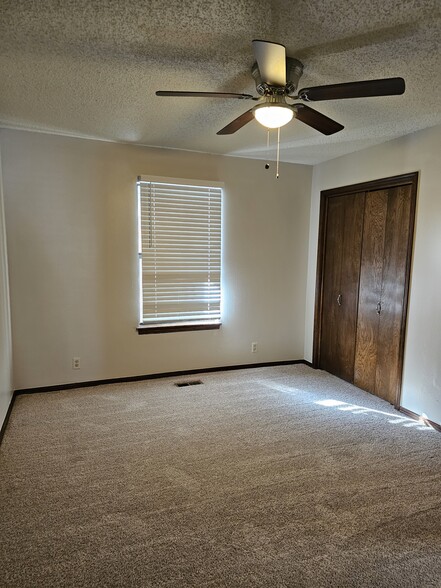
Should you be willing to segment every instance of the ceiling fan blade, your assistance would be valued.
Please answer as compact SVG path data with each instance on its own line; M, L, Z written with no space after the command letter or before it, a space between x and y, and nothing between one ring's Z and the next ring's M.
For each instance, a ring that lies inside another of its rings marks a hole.
M252 95L247 94L233 93L209 92L197 92L175 91L157 91L156 94L157 96L178 97L197 97L220 98L225 98L248 99L255 99Z
M286 51L283 45L271 42L259 40L252 40L254 54L256 59L262 81L273 86L280 86L284 87L286 84Z
M398 77L375 80L371 80L322 86L301 89L298 94L299 99L309 101L314 101L368 97L395 95L403 94L405 90L405 82L403 78Z
M245 125L254 119L253 109L250 109L235 119L222 129L217 132L217 135L225 135L232 134L239 130Z
M303 104L294 104L292 107L295 113L295 117L302 122L326 135L331 135L344 129L344 126L315 110Z

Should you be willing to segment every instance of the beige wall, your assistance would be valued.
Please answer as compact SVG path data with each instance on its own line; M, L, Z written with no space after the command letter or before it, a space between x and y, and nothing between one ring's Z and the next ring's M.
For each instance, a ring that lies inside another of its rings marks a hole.
M20 131L2 130L0 135L4 158L5 205L9 256L15 385L16 389L65 383L215 366L296 359L303 359L306 273L312 167L283 163L278 181L259 161L94 141ZM139 174L221 181L225 183L223 253L223 325L219 331L208 331L137 335L137 255L135 181ZM73 371L70 362L75 355L81 358L82 369ZM258 353L251 354L251 341L258 341Z
M311 223L309 241L309 252L305 349L305 359L312 359L312 340L320 190L416 171L420 172L413 260L403 378L402 405L419 414L424 414L435 422L441 423L441 227L441 198L440 194L441 178L440 156L441 146L441 127L437 126L381 145L332 160L314 167L311 207Z
M414 253L406 345L402 405L441 423L441 301L441 205L438 154L441 147L441 127L436 127L372 148L317 165L314 169L311 199L311 167L283 164L279 181L257 161L178 151L155 149L8 130L0 130L9 264L14 352L15 388L20 388L205 367L304 358L311 360L319 203L320 190L420 170ZM138 173L224 182L224 300L223 325L219 331L147 335L136 335L137 309L136 217L134 182ZM7 306L4 293L7 283L4 251L0 256L2 364L0 410L5 411L10 398L11 382ZM82 368L78 372L71 369L71 358L81 356ZM251 340L259 342L258 354L250 353Z
M12 374L12 348L10 322L9 291L8 286L8 273L4 211L2 181L1 151L0 154L0 428L5 418L12 396L13 387Z

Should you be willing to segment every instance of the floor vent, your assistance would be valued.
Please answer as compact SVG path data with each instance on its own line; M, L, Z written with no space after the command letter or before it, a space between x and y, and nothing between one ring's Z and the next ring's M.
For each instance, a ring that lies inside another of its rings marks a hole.
M201 380L189 380L191 381L187 381L175 383L175 386L179 387L183 387L190 386L199 385L203 383Z

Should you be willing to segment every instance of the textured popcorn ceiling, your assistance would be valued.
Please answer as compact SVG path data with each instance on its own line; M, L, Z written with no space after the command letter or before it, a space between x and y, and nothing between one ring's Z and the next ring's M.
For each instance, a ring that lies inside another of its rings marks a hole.
M299 87L386 77L402 76L407 82L404 96L321 102L311 106L344 124L345 130L328 138L295 120L282 129L281 160L302 163L315 163L441 123L441 0L212 0L34 0L0 0L0 125L142 144L267 159L266 132L257 122L252 122L233 136L217 136L215 132L253 105L247 101L192 98L159 98L154 94L157 89L246 92L256 94L250 71L253 60L251 41L256 37L285 44L289 55L301 59L306 67Z

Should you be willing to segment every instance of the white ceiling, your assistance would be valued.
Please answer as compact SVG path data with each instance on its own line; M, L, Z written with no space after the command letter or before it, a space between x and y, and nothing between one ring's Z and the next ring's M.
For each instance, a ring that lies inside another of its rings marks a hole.
M256 94L250 71L253 61L251 41L256 38L285 44L288 55L301 59L306 69L298 87L398 76L406 79L406 93L402 96L321 102L310 105L346 126L342 132L328 138L295 120L281 130L281 160L312 164L441 123L441 4L440 0L108 0L0 0L0 126L32 129L148 145L267 159L266 132L255 120L232 136L217 136L216 132L251 106L248 101L193 98L160 98L155 96L155 90L227 91ZM273 148L269 158L274 159L275 152Z

